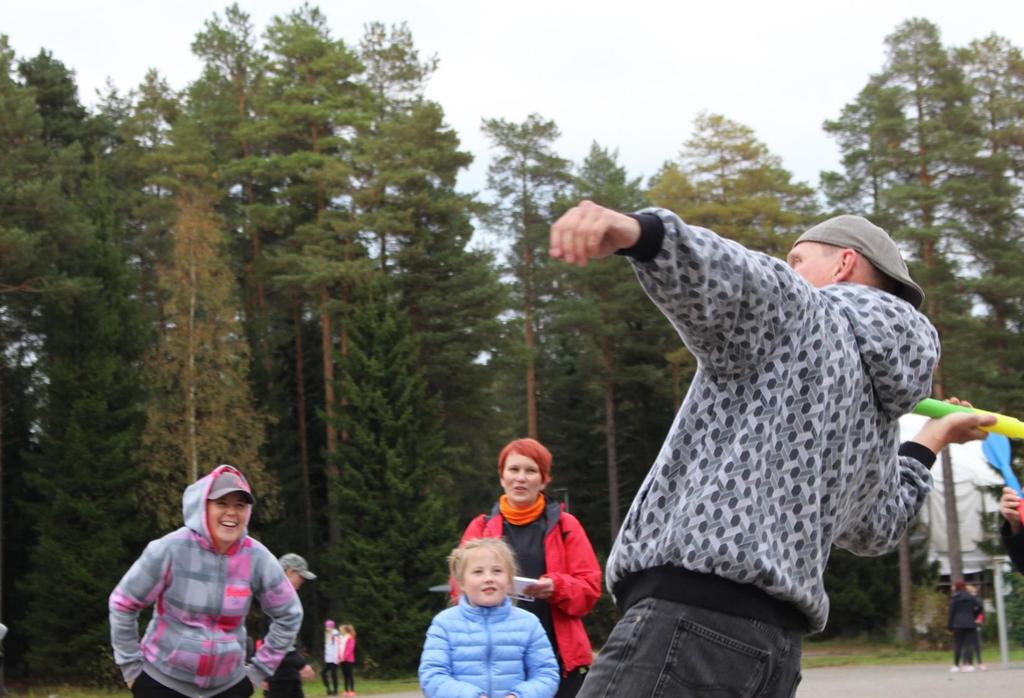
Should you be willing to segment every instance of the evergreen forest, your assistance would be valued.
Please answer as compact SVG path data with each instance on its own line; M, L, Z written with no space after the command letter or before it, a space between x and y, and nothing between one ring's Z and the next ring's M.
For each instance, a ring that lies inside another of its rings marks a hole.
M258 27L234 4L210 16L191 43L202 72L178 92L155 70L128 92L111 86L92 107L82 104L73 67L49 50L18 57L0 34L0 616L11 631L4 643L6 677L104 685L118 681L109 646L106 597L148 541L181 525L181 490L220 462L237 466L252 480L258 501L249 531L277 554L299 552L320 577L300 591L307 612L301 641L315 657L324 617L353 624L359 632L360 671L404 675L414 671L428 622L448 598L428 588L446 582L445 557L472 515L490 510L499 493L495 456L508 439L533 435L555 454L549 495L564 501L585 526L601 561L685 394L696 364L620 258L577 268L547 258L549 224L581 198L625 211L660 205L753 249L783 257L799 232L836 212L864 214L893 234L906 254L944 345L933 394L962 396L987 409L1024 417L1024 60L1021 49L997 34L952 47L928 19L907 19L878 48L878 69L823 126L841 153L841 167L814 183L798 182L749 126L703 111L675 143L663 144L669 159L654 173L627 172L613 143L595 143L580 163L559 155L559 125L537 112L518 123L496 114L481 123L490 151L468 153L425 88L442 57L422 55L409 25L368 24L357 44L338 39L323 12L308 4ZM826 635L885 634L900 622L901 563L915 590L936 581L912 535L901 553L867 560L836 552L828 570L833 612ZM462 192L456 179L476 158L488 162L486 190ZM607 594L587 623L599 647L616 615Z

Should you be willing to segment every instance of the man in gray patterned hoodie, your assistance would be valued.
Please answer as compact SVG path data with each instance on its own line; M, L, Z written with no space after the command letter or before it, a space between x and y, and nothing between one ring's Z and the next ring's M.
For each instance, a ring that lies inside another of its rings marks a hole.
M792 696L800 679L801 634L823 629L829 610L822 577L832 544L861 555L880 555L895 547L932 486L929 467L946 443L985 437L977 427L993 419L969 414L929 422L911 443L898 444L898 418L928 396L940 346L935 328L916 309L924 298L888 234L861 217L842 215L813 227L798 240L786 262L748 250L659 208L626 215L583 201L551 226L550 255L578 265L615 253L630 257L643 288L672 324L698 362L698 370L660 452L628 512L607 563L607 582L623 614L590 672L579 696Z

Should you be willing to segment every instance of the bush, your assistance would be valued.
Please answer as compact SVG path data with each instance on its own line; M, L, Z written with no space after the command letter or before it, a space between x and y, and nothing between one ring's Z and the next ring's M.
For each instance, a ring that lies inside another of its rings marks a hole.
M949 649L951 636L948 629L949 599L948 594L930 587L916 587L913 594L912 619L914 631L915 646L920 649Z

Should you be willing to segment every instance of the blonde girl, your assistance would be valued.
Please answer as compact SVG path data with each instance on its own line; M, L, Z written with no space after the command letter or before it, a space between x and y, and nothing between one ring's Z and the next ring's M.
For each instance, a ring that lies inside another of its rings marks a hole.
M355 655L356 633L352 625L344 624L340 626L341 637L340 640L340 657L344 683L344 696L349 697L355 696L353 671L355 663Z
M453 550L448 559L450 575L458 587L458 604L437 614L428 630L419 668L419 679L426 698L449 698L455 696L498 698L552 698L558 689L559 681L558 665L546 634L536 616L513 605L508 595L516 568L515 557L508 545L500 538L477 538Z

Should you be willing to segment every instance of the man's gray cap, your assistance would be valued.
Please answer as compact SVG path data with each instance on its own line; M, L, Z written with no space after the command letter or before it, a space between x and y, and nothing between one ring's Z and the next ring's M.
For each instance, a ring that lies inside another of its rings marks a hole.
M920 308L924 298L924 292L911 278L907 267L898 248L886 231L860 216L850 215L840 215L819 223L808 230L797 240L796 244L803 242L816 242L855 250L872 263L877 269L897 282L898 286L897 296L909 302L916 308Z
M313 580L318 577L309 570L307 561L300 555L293 553L289 553L280 557L279 563L286 572L290 569L295 571L303 578L307 580Z

